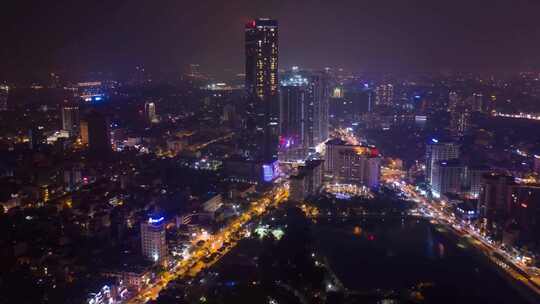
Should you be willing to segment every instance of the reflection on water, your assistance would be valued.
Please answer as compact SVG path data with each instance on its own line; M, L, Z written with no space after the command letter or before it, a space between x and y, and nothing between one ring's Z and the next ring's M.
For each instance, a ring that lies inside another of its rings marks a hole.
M378 289L395 291L408 290L420 284L433 284L441 297L462 303L521 303L517 294L504 280L472 252L464 241L455 242L443 229L438 229L426 221L414 219L399 219L393 220L388 219L361 219L345 221L339 220L320 221L314 228L315 236L322 252L328 259L331 267L342 282L348 289L360 292L368 292Z

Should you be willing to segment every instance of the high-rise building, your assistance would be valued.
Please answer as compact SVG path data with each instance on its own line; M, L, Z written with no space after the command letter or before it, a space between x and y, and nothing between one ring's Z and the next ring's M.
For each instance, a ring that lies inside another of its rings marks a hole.
M490 172L489 167L483 166L470 166L465 169L465 183L468 190L468 194L470 197L475 199L479 197L482 185L484 175Z
M88 147L90 151L94 153L99 154L107 153L111 151L111 145L109 125L108 121L105 116L95 111L90 113L86 116L86 120L88 128Z
M156 107L154 102L146 102L144 106L144 112L145 118L148 122L153 123L157 122Z
M81 120L80 125L80 136L81 144L88 147L89 141L88 122L85 120Z
M445 141L433 138L426 144L426 179L432 186L433 172L433 166L440 161L445 160L450 160L459 158L459 147L456 143L452 142Z
M317 194L320 189L322 185L323 165L323 160L311 160L307 162L306 161L306 165L299 168L298 173L290 177L290 199L294 201L302 201L309 196Z
M44 142L45 141L45 137L43 133L44 131L44 127L42 126L38 126L33 128L29 131L29 146L31 150L35 150L39 148Z
M484 110L484 106L483 95L480 93L474 93L472 96L472 110L478 112L483 112Z
M0 111L3 111L7 110L8 104L9 86L5 85L0 85Z
M461 193L463 184L464 176L464 166L456 159L451 160L445 160L439 161L433 164L432 175L431 190L434 197L439 198L443 195L448 193L452 193L456 194Z
M65 170L64 171L64 184L66 191L71 191L75 189L81 184L82 180L82 170L81 165L74 165L63 169Z
M165 228L164 217L160 216L150 216L147 221L141 223L140 227L141 231L141 239L142 255L147 259L155 263L162 263L166 260L167 256L166 231Z
M278 75L278 21L265 18L260 18L248 22L245 26L245 53L246 59L245 88L248 96L257 116L257 129L263 131L263 140L261 157L266 162L270 162L277 156L278 130L278 88L279 84Z
M62 129L69 132L70 135L78 134L79 130L80 121L79 116L79 107L77 106L66 106L62 107Z
M483 175L483 180L478 202L479 214L482 219L482 225L485 231L497 236L501 235L503 230L503 226L513 201L516 198L512 195L517 185L513 176L491 173Z
M339 139L334 139L326 142L326 150L325 171L331 178L337 182L344 183L360 184L371 188L375 188L379 186L381 159L378 151L375 147L359 145L351 145Z
M519 234L519 240L523 243L534 245L538 245L540 241L538 238L538 234L540 231L540 185L536 184L530 184L526 185L520 185L514 189L512 197L512 203L509 211L511 220ZM509 242L504 237L502 241L511 246L514 245L513 242Z
M459 105L460 107L461 101L459 96L456 91L451 91L449 92L448 105L448 110L451 112L455 110Z
M450 129L451 133L455 136L459 136L460 137L465 135L470 128L471 124L471 114L468 109L463 107L459 107L455 109L450 113Z
M375 91L376 97L375 102L377 106L391 106L393 105L394 97L394 88L392 84L381 84L376 87Z
M262 18L253 20L246 24L245 30L246 58L246 89L249 95L254 95L262 101L266 101L278 94L278 25L277 20Z
M279 150L280 160L290 161L303 160L308 156L309 151L313 149L318 145L324 142L328 137L328 116L329 82L324 72L318 73L310 73L293 70L293 72L287 75L281 82L280 111L280 133Z

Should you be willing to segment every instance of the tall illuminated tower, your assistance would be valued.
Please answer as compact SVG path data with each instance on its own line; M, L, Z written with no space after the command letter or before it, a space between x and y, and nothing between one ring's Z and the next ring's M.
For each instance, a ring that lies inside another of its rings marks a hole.
M67 105L62 108L62 129L67 131L72 135L78 133L79 126L80 124L79 112L79 108L80 107L76 106Z
M166 231L165 230L164 217L150 216L146 222L142 222L140 227L141 231L141 240L142 254L146 259L156 263L160 263L164 261L167 257Z
M433 181L434 167L438 162L451 160L458 159L459 157L460 148L458 144L450 141L444 141L436 138L432 138L426 145L426 179L432 187Z
M265 18L260 18L248 22L245 26L245 43L246 63L245 84L246 92L254 108L257 115L257 129L264 133L262 157L265 162L275 159L277 152L278 120L278 89L279 85L278 74L278 21Z
M154 102L146 102L144 106L144 112L145 118L148 122L153 123L157 121L156 108L156 107Z
M279 145L280 155L280 160L289 161L302 160L306 158L310 150L315 150L315 147L324 142L328 137L328 101L330 93L329 79L326 72L310 72L300 71L296 68L293 68L292 72L285 74L284 78L281 82L280 111L280 141Z

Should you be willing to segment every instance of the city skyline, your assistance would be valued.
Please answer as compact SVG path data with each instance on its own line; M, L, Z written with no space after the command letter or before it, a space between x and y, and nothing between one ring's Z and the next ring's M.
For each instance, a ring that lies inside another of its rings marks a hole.
M120 74L131 71L136 66L142 65L155 72L176 73L189 63L199 63L214 74L237 73L243 70L241 27L253 17L268 17L278 19L287 30L281 33L282 52L279 66L286 68L297 65L318 70L328 66L347 69L353 72L371 71L382 72L438 71L456 71L503 72L538 68L540 64L539 26L534 18L540 4L529 1L454 1L450 3L423 1L404 3L393 1L371 2L349 1L339 4L328 2L309 3L301 1L288 3L239 1L228 3L216 1L163 1L158 4L142 1L95 2L83 5L61 0L52 4L39 1L11 2L3 9L0 24L7 47L2 48L0 63L2 77L58 71L68 73L109 72ZM301 48L309 48L310 52L301 52Z
M540 42L529 40L539 28L530 18L535 5L519 0L510 8L507 1L434 3L418 0L391 2L344 1L338 5L329 1L240 1L232 3L212 1L97 1L84 5L61 0L53 3L30 2L8 4L13 13L0 20L12 45L2 49L0 64L0 242L0 304L192 304L247 303L294 304L409 303L488 303L537 304L540 294L540 68L517 72L508 70L538 60ZM477 74L488 67L508 72L508 76Z

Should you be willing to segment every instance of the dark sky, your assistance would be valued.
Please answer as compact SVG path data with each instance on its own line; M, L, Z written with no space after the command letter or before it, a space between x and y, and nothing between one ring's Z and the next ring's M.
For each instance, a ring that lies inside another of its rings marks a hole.
M511 70L540 67L540 0L456 0L452 1L436 0L306 0L302 1L250 0L85 0L3 0L0 16L0 77L10 78L14 75L27 75L48 69L82 71L117 71L143 63L148 69L178 70L187 63L200 63L206 71L217 72L226 68L243 71L243 24L252 17L263 16L277 18L280 23L280 67L295 65L319 69L325 66L344 67L349 70L394 71L453 69L466 71Z

